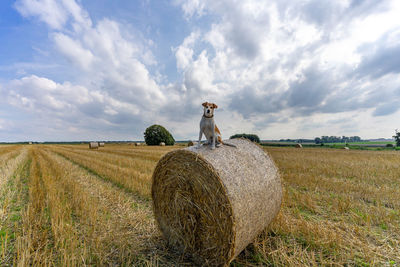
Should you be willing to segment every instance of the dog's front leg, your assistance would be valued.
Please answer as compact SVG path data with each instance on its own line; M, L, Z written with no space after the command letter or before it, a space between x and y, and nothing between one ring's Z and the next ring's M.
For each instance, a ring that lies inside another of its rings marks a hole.
M216 135L215 130L215 126L213 123L212 128L212 138L211 143L212 141L211 146L212 151L214 148L215 150Z
M201 129L200 129L198 142L197 147L198 148L202 147L201 146L201 141L202 135L203 133Z

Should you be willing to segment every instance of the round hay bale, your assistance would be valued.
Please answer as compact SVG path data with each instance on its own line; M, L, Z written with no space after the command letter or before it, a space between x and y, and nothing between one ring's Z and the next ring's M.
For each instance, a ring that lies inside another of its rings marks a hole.
M152 189L153 206L156 220L169 245L181 252L191 254L196 264L214 266L226 266L262 231L266 228L279 212L282 196L282 189L278 170L273 161L260 147L246 139L233 139L226 141L238 147L221 146L212 151L207 145L200 148L194 146L170 152L160 159L154 171Z
M194 141L192 141L190 140L187 145L188 147L192 146L196 146L198 142Z
M160 142L159 146L160 145L161 146L165 146L165 143L164 142Z
M99 144L99 147L104 147L106 145L104 144L106 143L102 142L97 143Z
M99 145L99 143L97 142L90 142L89 144L89 148L92 149L98 149Z
M343 147L343 149L348 150L349 150L349 147L345 147L347 146Z
M302 144L296 144L295 147L298 148L302 148L303 147Z

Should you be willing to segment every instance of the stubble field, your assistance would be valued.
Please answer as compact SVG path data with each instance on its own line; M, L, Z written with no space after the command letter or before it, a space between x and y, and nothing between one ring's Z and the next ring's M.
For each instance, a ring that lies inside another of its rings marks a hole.
M183 147L155 147L106 144L104 148L89 150L86 145L16 145L0 146L0 266L27 266L50 265L63 266L108 265L161 266L192 266L190 258L176 254L167 247L156 226L152 212L150 192L152 171L160 157L169 151ZM282 266L317 265L400 266L400 152L342 150L311 148L271 148L264 149L272 156L280 171L284 194L281 211L272 224L230 265L235 266Z

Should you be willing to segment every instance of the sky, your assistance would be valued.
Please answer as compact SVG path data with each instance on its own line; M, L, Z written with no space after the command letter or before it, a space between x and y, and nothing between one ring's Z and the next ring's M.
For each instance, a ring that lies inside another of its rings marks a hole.
M143 140L143 131L152 124L161 124L170 131L176 140L197 139L203 110L201 104L206 101L216 103L215 119L224 139L236 133L256 133L261 139L312 138L323 135L350 136L358 135L362 138L390 138L400 126L400 0L270 0L218 0L112 0L1 0L0 5L0 141Z

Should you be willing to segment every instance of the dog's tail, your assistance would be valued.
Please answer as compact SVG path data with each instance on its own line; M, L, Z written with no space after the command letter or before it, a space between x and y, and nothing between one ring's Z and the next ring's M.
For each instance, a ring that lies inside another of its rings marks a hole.
M238 148L236 147L238 146L224 142L221 141L222 144L225 145L232 147Z

